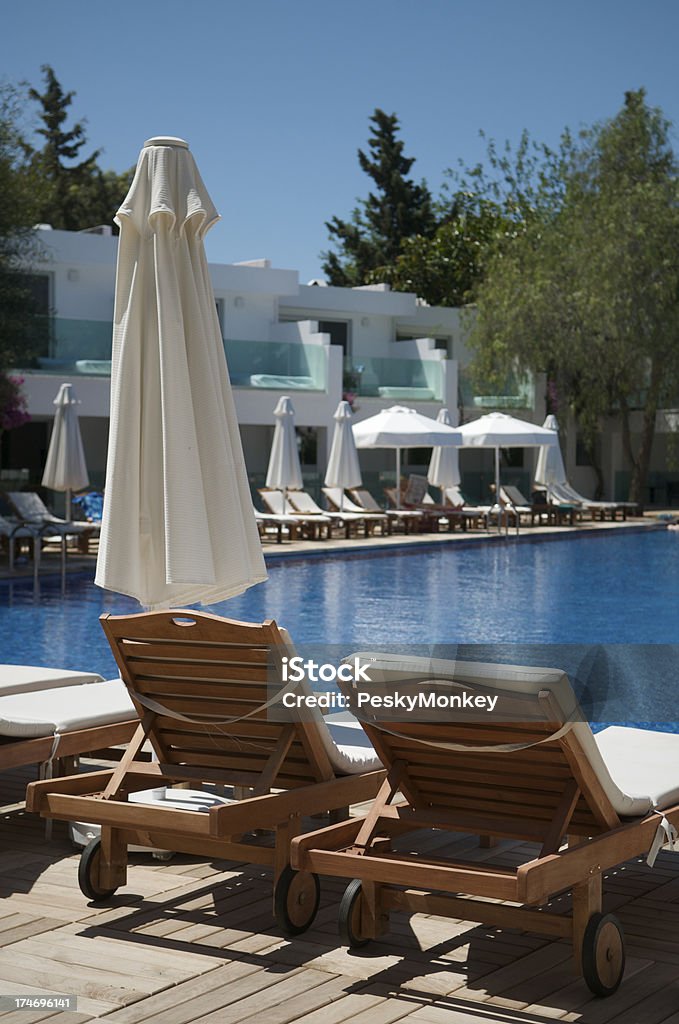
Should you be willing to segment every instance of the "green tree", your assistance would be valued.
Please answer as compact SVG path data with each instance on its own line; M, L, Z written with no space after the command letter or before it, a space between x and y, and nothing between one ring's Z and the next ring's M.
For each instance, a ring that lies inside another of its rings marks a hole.
M476 350L478 369L485 375L504 375L511 367L546 373L559 400L572 408L590 449L605 416L620 416L625 453L632 468L629 498L640 501L647 478L657 412L665 402L674 402L679 388L679 217L677 164L669 139L669 125L660 110L647 106L644 90L626 93L624 106L615 117L581 133L576 141L566 132L557 153L522 144L517 154L491 152L491 165L496 174L491 186L513 225L494 252L477 295L477 306L470 341ZM641 419L633 435L633 413Z
M33 228L38 216L37 199L38 188L33 171L26 157L24 141L21 129L21 97L16 89L6 85L0 87L0 374L12 366L24 365L33 353L39 341L35 330L33 300L24 273L27 266L40 257L40 247Z
M380 267L368 274L369 280L388 282L394 290L412 292L431 305L461 307L473 300L475 289L483 274L486 263L497 239L506 229L507 222L496 204L471 193L460 192L455 195L448 213L433 235L429 237L419 234L403 239L398 255L392 264Z
M359 149L358 156L360 167L373 181L375 190L355 208L349 221L342 220L335 216L326 225L332 241L339 247L337 252L330 251L323 253L323 269L331 285L352 286L368 283L370 272L381 266L394 264L403 240L416 235L431 236L436 228L436 219L430 194L424 181L417 183L408 177L415 159L403 155L404 143L398 138L399 122L396 115L388 115L378 108L371 117L371 132L367 153Z
M116 211L129 188L134 168L119 175L112 171L103 172L97 163L102 151L97 149L82 159L81 151L87 142L84 122L78 122L68 128L66 123L75 92L64 92L51 65L43 65L44 89L42 93L31 87L28 96L39 104L42 126L36 130L45 140L42 149L29 149L33 169L42 182L40 193L39 220L59 229L79 230L99 224L111 224Z

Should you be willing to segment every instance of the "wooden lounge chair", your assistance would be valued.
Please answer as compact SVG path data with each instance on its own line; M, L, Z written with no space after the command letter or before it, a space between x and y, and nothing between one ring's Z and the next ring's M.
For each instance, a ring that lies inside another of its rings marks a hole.
M300 490L289 490L287 494L288 501L296 513L307 516L320 516L330 520L332 524L336 525L348 540L352 534L357 537L360 527L364 536L367 535L367 522L364 514L350 512L346 510L344 512L323 510L307 492Z
M369 511L359 505L338 487L323 487L322 492L333 511L340 512L349 512L363 517L367 525L369 534L373 535L378 526L382 535L389 534L391 530L391 522L389 517L383 510Z
M621 520L626 520L628 512L633 515L639 510L635 503L599 501L585 498L567 483L549 485L547 489L549 501L555 505L564 504L569 504L582 512L586 512L593 520L605 521L608 517L611 521L616 521L619 515Z
M565 674L554 670L360 654L373 682L360 684L362 692L414 692L425 688L440 694L497 695L494 713L460 713L443 721L440 710L418 718L377 721L374 713L361 712L362 724L389 773L369 814L295 839L291 851L292 867L351 880L340 907L340 931L346 945L359 946L387 931L390 911L419 912L503 926L572 940L577 968L595 994L610 995L619 985L624 968L624 945L621 926L613 914L602 914L602 873L663 843L679 821L679 735L610 727L594 737L587 723L578 719L575 697ZM535 855L515 868L494 864L489 856L480 861L443 860L414 854L404 840L408 832L424 828L535 842ZM570 889L572 913L554 913L549 900Z
M458 486L452 486L442 489L442 494L445 504L451 506L457 511L465 517L469 526L476 526L488 529L491 509L491 505L478 505L468 502Z
M302 535L305 539L322 540L328 540L330 533L331 519L321 514L308 515L297 512L284 492L280 490L262 488L258 492L267 511L277 515L284 515L292 518L298 525Z
M414 511L391 509L382 510L372 494L365 488L353 488L348 491L351 497L359 507L368 512L377 513L382 512L388 516L391 521L391 531L396 526L400 526L406 534L419 530L421 525L422 517L421 513Z
M385 489L385 493L392 507L400 507L404 509L418 511L424 515L429 529L439 532L441 526L445 524L450 532L457 526L466 531L467 521L460 511L438 504L429 493L427 477L416 474L410 474L406 483L402 481L400 498L397 502L396 488Z
M3 666L4 685L0 684L0 770L34 764L43 764L43 774L50 775L61 769L60 761L71 765L74 757L128 743L134 735L138 722L136 713L125 688L118 678L104 681L100 677L83 674L46 673L43 678L37 669L33 674L19 669L15 677Z
M90 538L99 537L102 523L75 521L58 517L50 511L36 492L24 492L16 491L7 493L8 499L16 510L19 517L28 524L39 526L53 535L57 535L62 537L73 536L77 537L79 545L86 551Z
M361 760L334 742L320 712L306 712L306 720L276 721L271 712L273 702L267 681L281 678L281 658L295 652L286 633L271 620L262 624L241 623L203 613L172 611L100 618L141 721L123 760L116 770L83 774L28 786L27 806L46 817L99 824L102 832L82 853L79 875L81 890L91 899L105 899L126 882L127 844L268 865L277 880L289 864L289 840L303 828L302 817L343 808L374 796L384 776L373 753ZM204 813L164 806L145 797L137 804L133 794L186 781L197 785L208 782L234 787L234 798L216 802ZM277 918L292 933L314 914L320 888L316 877L306 876L286 889L287 902L277 908ZM157 764L137 764L134 758L147 737L159 759ZM275 842L270 847L248 835L255 830L271 830ZM235 797L244 788L253 794L238 801Z

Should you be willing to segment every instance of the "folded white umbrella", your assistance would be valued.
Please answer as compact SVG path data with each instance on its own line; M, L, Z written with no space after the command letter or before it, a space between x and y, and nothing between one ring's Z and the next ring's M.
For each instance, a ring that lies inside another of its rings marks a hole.
M289 489L302 489L303 481L296 436L293 404L288 396L281 396L274 410L275 426L266 479L266 487L283 491L284 493Z
M441 489L459 486L461 482L459 467L459 452L457 446L448 445L444 447L440 446L433 447L427 478L430 484ZM437 415L437 422L448 426L452 426L448 409L442 408Z
M462 445L466 447L480 447L495 449L495 489L496 501L499 502L500 494L500 449L512 447L530 447L551 446L558 442L557 436L553 430L549 430L532 423L518 419L507 414L498 412L487 414L458 428L462 438Z
M204 235L219 218L185 142L176 138L149 139L141 152L132 186L115 219L120 226L113 335L110 432L103 520L96 578L97 585L134 597L149 608L215 603L238 594L266 577L205 252Z
M347 401L341 401L334 415L335 425L328 465L324 481L325 487L340 488L340 511L343 511L344 493L345 488L360 487L362 482L359 460L351 425L352 415L351 407Z
M89 481L77 411L78 401L71 384L65 383L61 385L53 404L56 408L54 421L41 485L53 490L66 493L66 512L65 517L68 521L71 516L71 492L88 486Z
M400 494L401 448L425 447L458 445L462 442L459 430L425 416L408 407L394 406L352 426L356 448L390 448L396 450L396 484L397 498Z
M558 423L556 417L550 414L544 421L543 427L555 432L557 439L557 444L543 445L539 451L535 473L535 482L543 486L548 487L555 485L562 486L567 484L567 478L560 446L558 442Z

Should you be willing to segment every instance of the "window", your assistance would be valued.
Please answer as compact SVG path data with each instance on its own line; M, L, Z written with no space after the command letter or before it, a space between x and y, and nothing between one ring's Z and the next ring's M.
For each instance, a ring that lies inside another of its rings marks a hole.
M330 335L331 344L342 347L345 360L351 355L349 321L319 321L318 326L319 332Z

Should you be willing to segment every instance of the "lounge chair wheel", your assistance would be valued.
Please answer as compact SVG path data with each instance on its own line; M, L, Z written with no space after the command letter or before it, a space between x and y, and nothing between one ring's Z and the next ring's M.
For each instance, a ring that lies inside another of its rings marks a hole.
M353 879L347 887L340 902L338 924L341 943L353 949L361 948L367 945L370 939L361 935L360 925L362 896L362 888L360 879Z
M314 873L303 871L297 871L288 865L281 874L276 885L274 897L274 910L277 923L289 935L296 935L304 932L310 927L317 913L320 899L320 884L318 876Z
M89 899L96 902L108 899L116 892L116 888L105 889L100 886L98 882L101 847L101 841L98 837L91 840L81 854L78 872L78 883L83 894Z
M582 953L583 976L590 990L596 995L605 997L614 993L620 985L623 976L625 964L625 951L622 927L618 919L612 914L595 913L590 917L583 936Z

